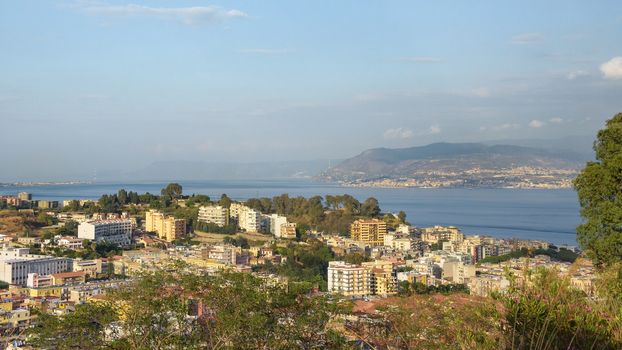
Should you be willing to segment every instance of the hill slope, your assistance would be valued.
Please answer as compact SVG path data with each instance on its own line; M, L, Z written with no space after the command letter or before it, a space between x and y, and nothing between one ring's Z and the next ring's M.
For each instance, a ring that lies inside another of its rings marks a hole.
M509 145L488 145L476 143L436 143L424 146L396 149L380 148L367 150L352 158L345 160L322 174L321 179L346 182L372 182L380 180L401 179L412 184L421 183L424 187L433 186L429 182L451 180L452 186L460 185L473 186L483 185L495 187L508 187L504 182L528 176L546 176L554 180L561 175L567 177L573 174L584 165L585 160L583 156L570 152L552 151L528 147ZM495 178L503 179L496 184L490 182Z

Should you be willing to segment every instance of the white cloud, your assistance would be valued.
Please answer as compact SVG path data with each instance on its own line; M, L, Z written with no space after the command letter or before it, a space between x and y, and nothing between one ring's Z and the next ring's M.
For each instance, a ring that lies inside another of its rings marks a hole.
M386 139L408 139L413 138L414 134L412 130L408 128L398 127L400 128L396 128L388 129L383 133L383 137Z
M248 48L246 49L241 49L236 52L244 54L269 55L277 55L286 54L292 52L292 50L284 48L275 49L267 48Z
M549 120L550 122L555 124L559 124L563 123L564 120L562 118L558 117L554 117Z
M515 123L504 123L506 124L494 125L489 127L487 126L480 126L480 131L484 131L488 130L499 131L516 129L520 128L520 125Z
M568 73L566 76L568 80L575 80L575 79L589 75L589 73L585 71L581 70L576 70Z
M474 96L483 98L488 97L490 97L491 93L489 89L484 87L480 87L482 88L478 88L471 90L471 94Z
M546 124L542 121L538 120L533 120L529 122L528 126L532 128L540 128L544 126Z
M443 61L439 58L427 56L406 56L404 57L399 57L398 60L401 61L405 62L426 63L437 63Z
M539 42L543 40L544 38L542 34L541 33L537 33L533 32L535 33L525 33L516 35L512 37L512 43L517 44L529 44Z
M440 129L439 125L431 125L428 130L428 134L437 134L441 132L441 127Z
M605 79L622 79L622 56L617 56L606 62L600 65L600 69Z
M80 1L75 3L72 7L82 12L92 15L115 17L147 17L175 21L187 25L200 25L213 23L231 19L248 17L247 13L234 9L226 9L216 6L167 7L153 7L134 4L116 5L98 2Z

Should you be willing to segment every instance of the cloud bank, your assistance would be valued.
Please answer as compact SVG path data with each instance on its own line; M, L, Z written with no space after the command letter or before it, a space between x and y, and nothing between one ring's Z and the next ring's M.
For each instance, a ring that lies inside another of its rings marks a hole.
M153 7L135 4L115 5L97 2L77 2L72 7L84 13L91 15L114 17L145 17L173 21L186 25L204 25L232 19L249 17L246 13L236 9L226 9L216 6L169 7Z
M622 56L617 56L606 62L600 65L600 69L605 79L622 79Z

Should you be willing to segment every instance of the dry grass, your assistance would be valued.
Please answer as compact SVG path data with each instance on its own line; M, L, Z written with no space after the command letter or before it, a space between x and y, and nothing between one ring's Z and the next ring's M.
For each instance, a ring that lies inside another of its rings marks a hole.
M14 237L22 236L28 231L32 231L39 228L40 224L37 222L35 217L29 214L20 213L16 211L10 210L4 210L0 212L0 233L3 234Z

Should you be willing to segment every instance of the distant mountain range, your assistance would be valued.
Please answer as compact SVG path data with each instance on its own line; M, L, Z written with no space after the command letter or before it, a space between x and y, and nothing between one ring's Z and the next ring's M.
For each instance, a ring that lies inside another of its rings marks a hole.
M361 182L385 179L400 179L414 183L423 182L432 187L436 178L447 184L471 183L487 183L494 187L503 185L508 181L517 181L520 176L553 176L558 173L571 174L579 170L585 163L587 155L568 151L562 151L512 145L488 145L480 143L435 143L425 146L395 149L381 148L367 150L356 156L348 159L322 173L319 178L332 181L353 182ZM494 177L506 179L499 183ZM440 183L437 187L446 187Z
M169 180L184 181L214 179L231 179L238 180L261 179L283 179L310 178L320 173L328 168L331 162L337 163L341 160L334 161L324 160L312 160L308 161L284 161L247 163L192 161L164 161L154 162L140 169L121 173L117 172L104 173L100 172L96 179L100 181L122 181L126 180L137 181L160 181Z

